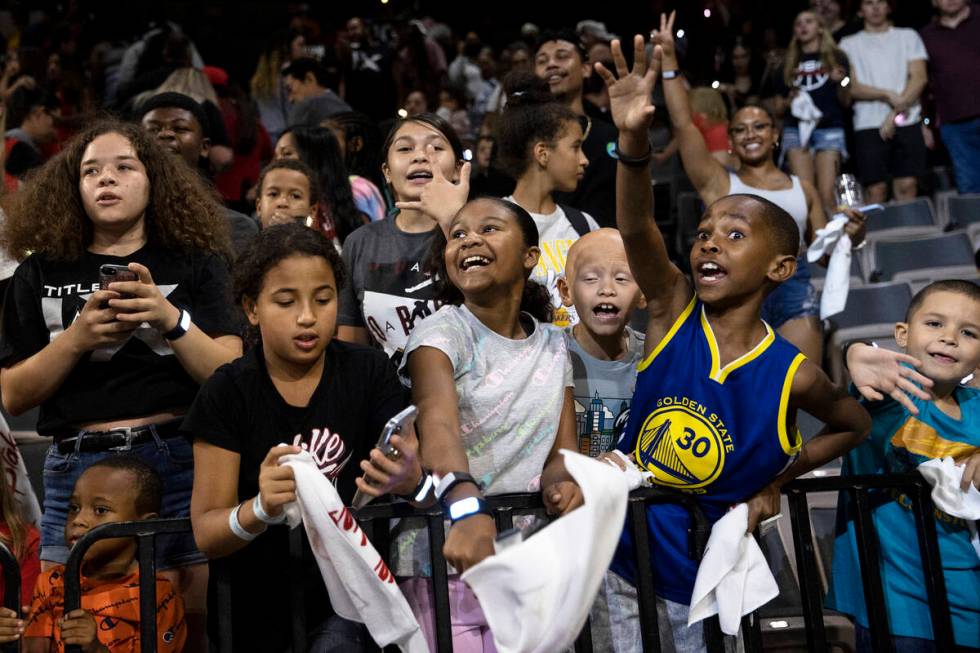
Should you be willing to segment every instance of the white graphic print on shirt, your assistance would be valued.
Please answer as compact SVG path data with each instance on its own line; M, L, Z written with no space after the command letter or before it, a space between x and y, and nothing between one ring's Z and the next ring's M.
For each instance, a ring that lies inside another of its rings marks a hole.
M308 438L304 438L303 433L297 433L294 437L292 444L310 453L322 474L328 478L336 485L336 480L341 471L350 459L353 452L347 445L339 433L332 432L326 426L321 429L313 429Z
M44 295L41 299L42 312L49 331L50 342L62 334L77 318L91 294L99 290L99 283L93 283L90 287L79 284L64 286L43 286ZM103 362L109 360L127 344L133 337L143 342L156 354L160 356L172 355L173 351L167 342L156 329L144 322L124 341L116 345L100 347L92 351L91 360L95 362ZM161 284L156 286L164 297L169 297L177 287L177 284Z

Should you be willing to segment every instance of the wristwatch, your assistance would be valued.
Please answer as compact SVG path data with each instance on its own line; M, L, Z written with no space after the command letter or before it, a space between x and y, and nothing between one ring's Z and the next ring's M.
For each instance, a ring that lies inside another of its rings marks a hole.
M482 498L476 497L468 497L452 503L448 507L448 514L450 519L453 524L468 517L478 514L484 514L492 517L492 513L487 504Z
M480 488L479 484L469 473L463 472L451 472L440 478L435 476L435 495L438 502L442 504L448 510L444 503L444 498L449 491L456 486L462 483L471 483Z
M169 341L177 340L178 339L187 333L191 325L191 317L189 312L185 309L181 309L178 321L174 328L162 334L163 338Z

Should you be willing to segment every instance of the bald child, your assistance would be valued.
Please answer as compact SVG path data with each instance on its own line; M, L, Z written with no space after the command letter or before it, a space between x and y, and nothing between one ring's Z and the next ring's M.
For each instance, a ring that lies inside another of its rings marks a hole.
M642 357L645 336L629 328L628 323L635 309L645 307L645 302L628 264L623 241L617 229L603 228L584 235L571 246L567 257L564 276L558 280L558 288L564 307L574 306L580 320L573 326L566 327L565 332L573 366L579 452L594 457L615 447L625 427L635 383L637 365Z

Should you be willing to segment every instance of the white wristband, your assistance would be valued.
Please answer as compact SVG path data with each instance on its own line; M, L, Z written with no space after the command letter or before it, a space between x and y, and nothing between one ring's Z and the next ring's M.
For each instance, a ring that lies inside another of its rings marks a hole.
M246 530L241 524L239 520L239 512L243 504L239 504L233 509L229 515L229 527L235 536L244 541L249 542L255 539L259 533L252 533Z
M285 510L276 517L270 516L264 509L261 504L260 495L256 495L252 504L253 512L258 519L263 522L270 525L282 524L286 519Z

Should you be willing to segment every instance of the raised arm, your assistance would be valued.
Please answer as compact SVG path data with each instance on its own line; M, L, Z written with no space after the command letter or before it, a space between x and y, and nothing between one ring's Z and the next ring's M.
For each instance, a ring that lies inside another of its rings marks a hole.
M413 403L418 407L417 429L421 443L421 462L437 477L443 477L452 472L469 472L468 458L461 441L458 406L459 398L456 390L452 364L445 353L432 347L421 346L410 353L407 364L412 384ZM493 543L496 536L494 520L487 515L477 514L455 523L450 529L443 551L446 560L461 572L494 553ZM464 498L481 496L480 489L470 483L459 483L442 499L445 506Z
M647 301L650 318L647 334L647 348L651 350L662 338L689 301L693 292L680 270L670 261L665 243L653 217L653 200L648 164L625 164L624 160L641 159L649 155L648 127L652 121L654 110L650 97L658 73L660 49L655 47L653 62L646 58L643 38L639 35L634 38L635 61L632 73L627 68L620 42L616 39L611 45L616 70L616 76L600 64L596 64L596 70L604 79L609 91L611 112L619 132L618 148L620 153L616 182L617 224L623 239L630 267Z
M687 89L683 76L676 76L671 79L663 79L664 93L673 130L673 135L677 139L684 169L704 202L709 204L728 193L728 174L724 167L711 155L701 133L692 121ZM662 49L662 71L679 71L680 67L676 54L673 31L676 12L672 11L669 18L662 13L660 27L652 33L652 44Z

